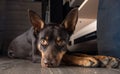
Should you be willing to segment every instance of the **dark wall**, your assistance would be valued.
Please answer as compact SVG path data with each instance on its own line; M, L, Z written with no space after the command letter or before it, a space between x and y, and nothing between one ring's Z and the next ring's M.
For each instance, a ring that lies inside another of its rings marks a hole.
M28 14L27 9L31 9L35 11L41 15L41 2L33 2L33 0L0 0L0 54L7 51L7 48L12 39L13 39L17 36L21 34L30 28L31 26L30 22L28 18Z
M111 56L115 56L120 58L120 0L99 0L99 4L98 15L98 22L97 27L98 31L97 29L98 37L98 42L99 54L102 54Z

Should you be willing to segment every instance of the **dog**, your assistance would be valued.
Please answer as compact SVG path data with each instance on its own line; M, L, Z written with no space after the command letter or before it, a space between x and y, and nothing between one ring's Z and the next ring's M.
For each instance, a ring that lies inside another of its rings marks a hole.
M30 22L32 23L32 27L27 31L13 40L10 44L8 48L8 56L12 58L23 58L21 59L31 58L32 61L35 61L36 59L36 54L40 55L41 57L41 66L44 67L55 67L59 66L63 61L66 65L75 65L85 67L101 67L116 68L120 68L120 64L119 59L112 57L108 56L104 56L98 55L94 56L82 54L71 54L66 52L69 52L67 46L68 48L68 45L70 37L74 32L78 18L78 8L73 8L68 14L65 19L64 19L62 23L58 24L53 23L47 24L44 23L44 22L37 13L31 10L28 11L29 15Z

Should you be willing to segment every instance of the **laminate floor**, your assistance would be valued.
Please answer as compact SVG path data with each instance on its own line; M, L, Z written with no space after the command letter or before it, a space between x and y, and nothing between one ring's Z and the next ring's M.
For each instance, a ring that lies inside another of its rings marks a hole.
M28 60L16 59L0 58L0 74L120 74L120 70L118 69L114 69L98 68L86 68L78 67L70 66L66 66L55 68L42 68L40 67L40 63L32 63L32 62Z

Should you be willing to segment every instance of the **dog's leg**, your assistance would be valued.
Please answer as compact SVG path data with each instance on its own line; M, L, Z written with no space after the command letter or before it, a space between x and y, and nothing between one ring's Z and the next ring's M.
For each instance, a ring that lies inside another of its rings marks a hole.
M34 40L32 40L32 54L31 52L32 56L32 61L33 63L40 62L40 57L41 56L37 55L37 51L35 47L35 45L36 45Z
M32 54L31 52L32 57L32 61L33 63L40 62L40 58L41 59L40 55L37 54L37 50L35 44L36 46L36 43L34 39L32 41Z
M85 67L97 67L98 66L98 62L95 58L90 56L91 57L87 56L82 57L84 56L79 56L69 55L65 54L63 58L63 60L66 64L70 64L77 65Z
M35 45L34 47L35 43L35 40L32 40L32 53L31 51L32 58L32 62L35 62Z
M99 55L95 56L83 54L76 54L72 55L66 55L63 57L63 61L65 61L67 63L81 66L86 67L99 67L97 66L101 67L114 68L120 68L120 60L118 58L107 56L103 56Z

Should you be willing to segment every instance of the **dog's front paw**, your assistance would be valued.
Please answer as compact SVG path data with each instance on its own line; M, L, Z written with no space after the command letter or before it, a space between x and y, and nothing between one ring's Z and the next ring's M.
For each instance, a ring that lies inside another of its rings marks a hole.
M120 68L120 60L118 58L107 56L96 56L96 58L100 61L100 65L101 67L114 68Z
M108 68L120 68L120 60L117 58L112 57L108 57L109 59L109 61L107 65Z
M110 57L106 57L109 59L107 64L106 65L107 68L120 68L120 60L118 58Z

